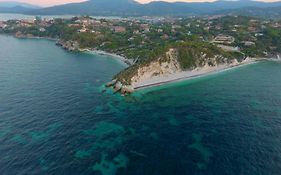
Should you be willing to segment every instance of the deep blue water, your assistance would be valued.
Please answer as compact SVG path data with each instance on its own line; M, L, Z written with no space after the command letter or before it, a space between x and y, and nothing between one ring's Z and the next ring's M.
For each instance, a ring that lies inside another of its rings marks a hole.
M101 93L101 86L125 66L113 58L87 54L69 53L56 46L53 41L29 39L21 39L0 35L0 175L7 175L91 175L189 175L234 174L257 175L280 174L281 170L281 62L263 62L243 67L201 78L141 91L132 96L122 97L108 93Z

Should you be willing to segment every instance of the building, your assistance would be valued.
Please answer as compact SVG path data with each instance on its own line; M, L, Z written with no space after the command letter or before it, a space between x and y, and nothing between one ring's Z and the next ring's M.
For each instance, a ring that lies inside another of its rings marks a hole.
M255 37L259 37L265 35L262 33L257 33L256 32Z
M87 28L82 27L84 28L81 29L77 31L80 33L84 33L88 31Z
M174 25L173 24L172 29L180 29L182 27L179 25Z
M255 45L255 43L251 41L243 41L242 43L246 46L251 46Z
M150 28L146 28L145 30L144 28L144 33L146 33L150 32Z
M281 28L281 24L280 24L276 22L277 23L272 24L272 27L277 28Z
M45 32L47 30L44 28L40 28L39 31L41 32Z
M135 30L134 29L133 34L140 34L139 30Z
M163 39L168 39L170 37L166 34L165 33L164 35L160 37Z
M35 20L20 20L19 22L20 26L25 27L29 27L35 24L34 21Z
M143 31L147 33L148 32L150 31L150 27L149 24L141 24L140 27Z
M0 29L5 29L7 26L5 23L1 22L0 23Z
M239 52L240 51L239 47L235 47L223 45L220 44L216 46L218 46L218 47L227 52Z
M256 27L248 27L248 31L253 33L254 32L258 31L257 30Z
M159 29L157 30L159 33L163 33L163 29Z
M69 27L80 27L80 24L68 24Z
M149 24L142 24L141 23L140 28L144 30L148 28L149 28Z
M114 28L114 32L120 33L125 32L126 32L126 28L121 26L115 26Z
M235 38L231 36L225 35L218 35L218 36L214 38L212 42L214 43L221 44L232 44L235 40Z

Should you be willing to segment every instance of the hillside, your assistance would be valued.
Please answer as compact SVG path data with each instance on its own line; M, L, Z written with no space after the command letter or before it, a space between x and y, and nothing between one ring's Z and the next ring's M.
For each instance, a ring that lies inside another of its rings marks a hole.
M240 15L253 17L257 17L267 19L280 19L281 15L281 6L277 7L266 7L268 8L253 7L243 8L231 10L225 10L216 12L216 14L236 15Z
M30 11L34 11L33 10L41 8L41 7L34 5L26 3L7 1L8 2L0 2L0 13L26 13Z
M0 13L25 13L31 10L32 9L21 6L17 6L13 7L0 7Z
M188 42L178 43L171 46L167 48L150 59L140 62L122 71L113 78L125 85L131 85L135 88L139 86L143 81L159 77L167 76L173 74L179 73L185 71L191 71L197 69L202 69L212 67L216 67L221 65L231 64L241 62L245 59L242 54L234 52L226 52L212 44L209 43L196 41L197 42Z
M19 6L31 9L38 9L42 7L36 5L25 3L13 1L7 1L5 2L0 2L0 7L5 8L3 7L7 8L11 8Z
M138 15L141 10L140 8L141 6L140 4L134 1L122 0L117 1L111 0L90 0L92 1L88 1L80 3L73 3L51 7L35 10L28 12L28 14L33 14L48 15L52 14L53 15L73 14L92 15L114 15L120 16L129 15Z
M1 23L0 33L12 34L20 38L35 38L40 37L58 39L57 44L63 48L70 51L87 51L105 54L116 55L123 61L127 63L130 67L120 73L113 78L119 87L125 86L125 91L142 88L142 87L195 76L217 71L247 63L256 60L250 58L280 58L281 48L281 22L241 16L227 16L212 18L178 18L171 23L169 18L165 18L156 23L150 20L139 20L134 18L126 20L120 19L98 19L91 17L82 16L69 19L61 19L49 20L47 19L31 21L19 20L11 20ZM121 88L115 88L117 92Z

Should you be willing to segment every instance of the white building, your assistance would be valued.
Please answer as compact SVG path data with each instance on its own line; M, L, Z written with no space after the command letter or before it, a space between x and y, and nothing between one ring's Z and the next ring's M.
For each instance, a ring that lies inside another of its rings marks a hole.
M231 36L225 35L218 35L218 36L214 38L212 42L214 43L221 44L232 44L235 40L235 38Z

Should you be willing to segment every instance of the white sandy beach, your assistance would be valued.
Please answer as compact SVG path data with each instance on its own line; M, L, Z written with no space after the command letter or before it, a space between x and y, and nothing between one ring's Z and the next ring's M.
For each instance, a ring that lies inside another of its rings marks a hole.
M159 86L164 84L176 82L186 80L200 77L209 75L213 73L216 73L228 70L246 65L257 63L259 60L263 60L261 59L251 59L238 64L228 65L220 65L216 67L212 67L202 68L198 70L186 71L181 72L162 76L158 76L150 79L148 79L139 83L135 84L134 88L137 90L151 87L155 86Z

